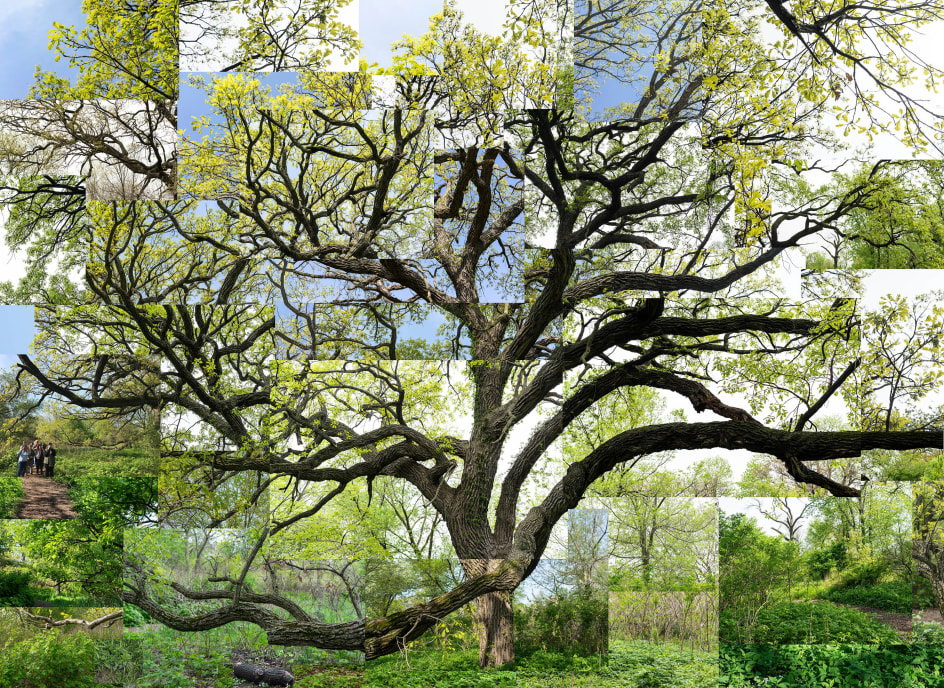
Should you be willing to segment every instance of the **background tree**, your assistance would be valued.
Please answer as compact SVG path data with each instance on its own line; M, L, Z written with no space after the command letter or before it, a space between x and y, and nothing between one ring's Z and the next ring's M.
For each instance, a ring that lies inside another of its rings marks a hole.
M938 608L944 613L944 548L942 541L941 527L944 520L941 507L942 503L942 484L938 482L926 482L915 485L915 509L913 553L918 574L930 582Z

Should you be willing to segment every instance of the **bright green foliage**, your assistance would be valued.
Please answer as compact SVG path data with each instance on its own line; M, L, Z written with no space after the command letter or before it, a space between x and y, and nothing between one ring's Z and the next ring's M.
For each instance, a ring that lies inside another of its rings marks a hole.
M0 686L29 686L37 688L95 688L95 643L87 634L62 635L57 631L41 631L34 636L20 642L7 644L0 651L6 659L16 661L4 661L0 669Z
M539 599L527 606L519 605L515 613L515 636L517 647L524 651L537 647L550 652L582 654L591 656L604 653L607 646L607 597L591 588L580 588L570 592L563 592L552 599L546 598Z
M80 178L21 177L6 182L9 186L2 203L9 212L3 224L5 244L12 251L24 251L26 275L17 284L7 281L0 283L0 303L23 304L41 302L62 305L74 304L84 300L82 285L76 276L88 260L87 231L82 219L85 207L83 190L79 188Z
M837 542L829 547L821 550L813 550L806 553L806 564L810 574L821 579L826 577L832 569L841 571L845 568L847 561L847 551L845 542Z
M9 518L15 515L16 508L25 496L20 479L14 478L0 478L0 518Z
M49 48L56 53L56 62L65 57L72 66L78 66L80 75L74 85L50 72L37 68L34 84L29 93L31 98L83 99L104 98L155 99L176 99L178 90L177 48L178 34L177 0L83 0L83 10L86 15L86 27L65 26L56 22L49 34Z
M910 686L914 688L936 688L944 678L944 648L926 645L897 645L889 647L878 647L848 644L828 646L725 646L721 650L719 659L723 685L738 688L760 685L778 686L778 688L809 688L813 686L829 686L833 688L885 688L889 686Z
M753 628L752 641L759 644L798 644L811 643L832 644L897 643L902 641L899 635L888 626L876 621L871 615L852 609L848 609L826 602L813 602L807 603L787 602L771 605L759 611ZM732 640L733 636L722 619L721 633Z
M67 589L72 589L90 599L113 603L119 598L121 586L121 557L123 534L123 528L108 527L109 521L92 521L88 523L81 519L58 521L33 521L24 528L20 544L38 574Z
M798 543L785 541L781 538L764 535L756 524L742 514L725 515L721 513L719 517L720 593L720 639L722 643L739 643L750 642L760 615L774 599L779 586L789 586L795 581L799 547Z
M340 21L340 12L351 0L281 0L277 3L258 0L241 0L229 3L218 3L189 0L181 5L181 24L190 26L190 30L181 45L181 71L295 72L306 71L313 72L326 70L332 57L348 62L357 55L360 43L354 30Z
M865 208L851 213L845 226L846 239L852 250L850 268L882 269L940 268L944 265L944 218L941 211L944 200L944 169L940 164L932 162L889 169L878 175L871 175L871 180L878 188L870 197Z
M431 17L428 32L419 37L406 36L393 44L394 50L401 51L394 56L392 68L378 71L403 78L428 75L436 78L435 87L442 109L435 114L444 128L469 131L480 145L492 145L501 137L504 111L548 107L553 103L557 80L556 58L546 39L540 39L536 34L522 35L520 27L503 36L489 36L462 22L462 12L457 8L455 0L447 0L443 12ZM525 48L528 43L545 45L543 56Z
M833 589L826 592L823 597L831 601L843 604L863 606L905 614L911 614L913 610L913 596L912 585L906 582L892 581L894 582L876 583L868 587L852 587L841 589Z
M655 688L660 685L681 688L711 688L717 684L717 654L711 653L680 651L668 646L610 641L609 650L603 659L547 650L525 648L519 649L513 671L474 671L477 663L476 650L449 657L448 662L436 661L431 655L408 654L409 668L402 658L389 657L370 662L367 667L367 686L381 688L407 686L411 688L492 688L510 686L534 688Z
M5 606L24 606L32 603L28 588L33 578L32 572L26 567L18 566L5 566L0 573L0 598Z
M418 670L410 672L398 672L383 678L370 678L366 685L370 688L431 688L515 688L519 685L516 674L505 672L486 673L478 671L444 670Z
M864 429L932 428L940 425L944 412L934 397L944 386L944 351L940 337L944 327L944 308L941 304L942 293L938 291L911 298L891 294L881 297L878 309L865 312L863 327L863 361L861 399L862 424Z

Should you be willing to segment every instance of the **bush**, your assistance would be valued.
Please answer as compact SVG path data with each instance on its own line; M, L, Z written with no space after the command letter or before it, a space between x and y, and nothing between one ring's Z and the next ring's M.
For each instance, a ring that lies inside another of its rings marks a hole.
M913 609L922 609L937 608L936 602L930 581L924 578L919 578L913 588Z
M150 616L138 607L127 603L123 605L123 627L128 628L137 627L146 625L150 620Z
M944 628L941 624L930 622L922 622L914 621L912 629L912 643L917 644L927 644L944 645Z
M32 688L93 688L95 684L95 644L87 634L60 635L58 631L42 631L30 638L2 647L2 656L18 660L0 663L0 685L4 688L16 686L28 686Z
M811 688L815 686L829 686L833 688L884 688L888 686L908 686L912 688L938 688L941 684L940 667L944 661L944 647L913 645L897 645L884 648L850 645L820 646L747 646L722 646L719 655L722 685L732 688L746 688L750 686L776 686L780 688Z
M458 672L444 671L402 671L370 679L368 685L372 688L513 688L518 685L517 676L512 672L462 671ZM342 684L326 683L304 684L313 688L341 688ZM342 688L347 688L347 683Z
M2 459L0 459L0 465L2 465L2 470L6 475L15 477L17 475L18 453L18 448L13 448L2 455Z
M705 688L718 685L718 667L716 654L678 650L669 646L645 643L628 643L616 641L611 643L608 666L602 675L615 677L620 682L616 685L637 688L658 688L670 686L674 688Z
M913 593L911 584L897 581L877 584L867 587L852 587L831 589L822 595L825 599L838 603L870 607L882 610L908 614L912 613Z
M857 562L843 571L839 582L836 588L859 587L874 586L887 571L887 566L884 562L872 560L865 560L867 561Z
M782 602L763 609L759 614L750 636L754 643L761 644L848 643L897 643L902 641L895 631L862 612L837 606L827 602L812 603L796 602ZM723 626L726 635L721 641L730 643L735 640L727 626Z
M18 597L28 593L28 585L35 575L27 568L19 566L0 568L0 599L4 599Z
M102 683L113 683L122 684L129 683L141 675L143 666L144 652L140 641L127 638L102 638L94 639L96 651L96 681Z
M810 551L806 556L806 566L811 576L820 580L825 579L833 568L839 571L844 570L847 564L847 553L846 544L842 542L838 542L826 549Z
M520 605L515 611L514 620L517 645L525 650L538 648L566 654L591 655L606 652L608 628L608 601L604 593L597 590L585 588L559 594L554 598L537 600L531 605Z
M21 480L16 478L0 478L0 518L8 518L13 516L17 507L25 497L25 493L23 490Z

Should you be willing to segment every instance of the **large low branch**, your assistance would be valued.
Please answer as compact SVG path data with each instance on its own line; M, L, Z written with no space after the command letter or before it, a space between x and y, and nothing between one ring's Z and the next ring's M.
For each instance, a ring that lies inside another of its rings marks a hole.
M122 619L123 614L123 610L119 609L108 614L90 621L74 618L68 618L56 620L43 616L34 614L23 608L19 608L18 612L21 618L25 621L37 626L53 627L76 626L83 628L90 631L102 625L109 626Z
M403 643L416 639L447 616L477 598L490 592L514 590L524 578L523 572L529 563L506 558L494 570L462 583L452 590L433 599L380 619L369 620L366 625L366 656L368 660L396 652Z
M268 642L274 645L318 647L322 649L362 651L364 646L364 621L356 621L336 623L324 623L294 619L284 619L261 606L244 602L237 605L230 604L204 613L190 616L177 614L166 609L148 597L141 586L136 588L126 588L123 592L123 601L136 605L146 612L154 619L176 630L187 632L196 632L214 629L236 621L245 621L257 625L266 632Z
M659 452L710 448L741 449L777 457L794 469L799 465L804 473L797 479L802 479L808 469L800 463L860 456L863 451L873 449L904 450L942 447L942 434L936 431L883 432L872 431L801 432L768 428L753 421L724 421L703 423L668 423L627 430L602 443L582 460L571 465L562 479L552 488L543 502L528 513L515 531L515 550L543 552L555 523L570 509L575 508L590 484L619 464L637 457ZM859 490L846 486L837 486L832 493L844 496L858 496Z
M123 593L123 600L139 607L159 622L179 631L194 632L209 630L237 621L251 622L266 631L269 644L277 645L317 647L323 649L365 651L368 660L395 652L405 643L417 638L444 618L480 596L490 592L514 590L524 578L522 574L529 562L510 559L500 562L495 569L464 582L450 591L428 601L378 619L333 623L322 623L304 619L285 619L249 600L244 592L243 601L191 616L177 614L156 603L144 591L143 569L126 560L131 576ZM199 593L174 584L175 590L198 599L214 599L221 596L215 593Z

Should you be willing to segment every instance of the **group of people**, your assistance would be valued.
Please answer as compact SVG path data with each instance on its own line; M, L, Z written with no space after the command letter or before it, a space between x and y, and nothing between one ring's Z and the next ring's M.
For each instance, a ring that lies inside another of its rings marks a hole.
M22 477L26 475L28 469L31 474L43 475L45 470L45 477L53 477L55 465L56 451L51 443L41 444L37 438L33 443L23 442L18 455L18 467L17 476Z

